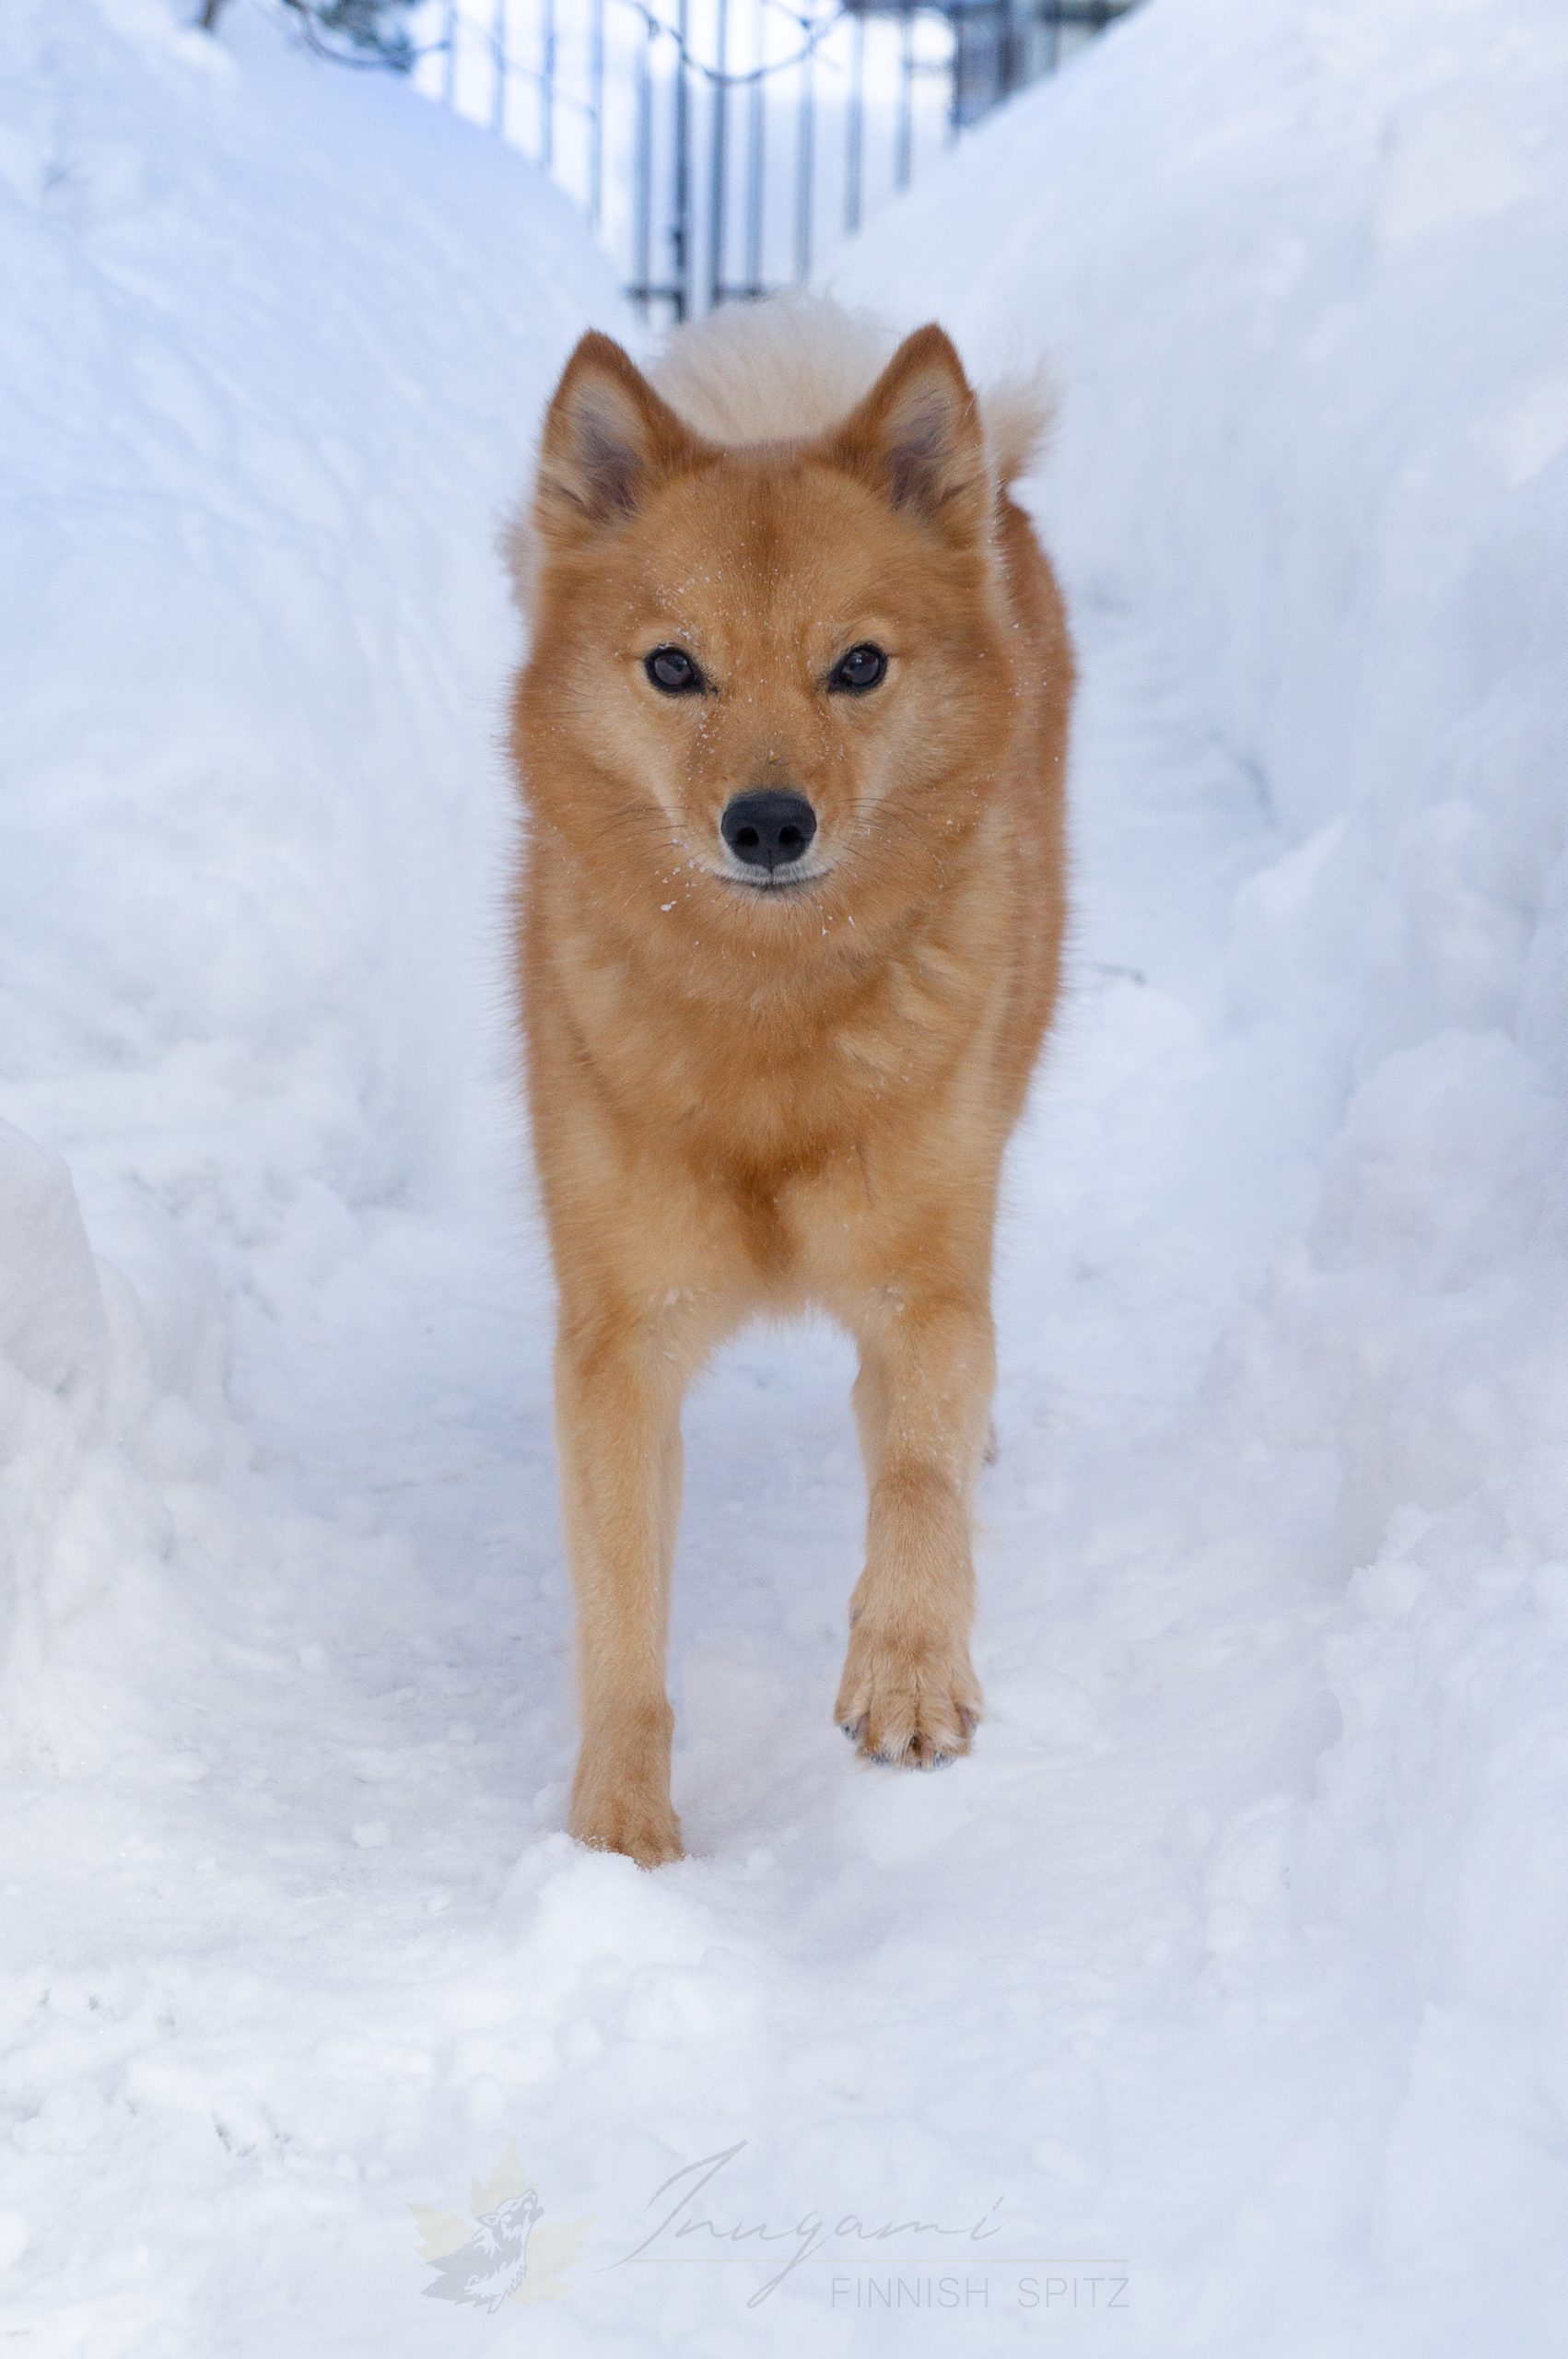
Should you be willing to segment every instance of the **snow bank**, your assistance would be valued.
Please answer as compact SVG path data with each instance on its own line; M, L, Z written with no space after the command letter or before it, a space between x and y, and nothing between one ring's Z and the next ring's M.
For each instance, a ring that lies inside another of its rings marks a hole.
M8 982L17 1008L8 1064L29 1107L78 1131L83 1102L138 1110L155 1182L209 1188L261 1225L276 1170L309 1164L350 1196L420 1188L449 1149L461 1158L474 987L455 959L453 893L494 850L497 655L510 639L491 546L497 515L514 492L542 391L588 310L615 317L606 275L572 209L504 150L390 82L289 57L260 11L239 7L227 48L184 29L166 0L21 0L0 30L6 111L0 162L7 305L7 431L0 468L12 519L0 598L10 663L5 744L13 795L3 889Z
M1567 581L1560 559L1568 483L1568 302L1562 268L1568 208L1558 136L1568 62L1550 0L1498 7L1469 0L1246 10L1177 0L1090 53L1071 76L1027 99L863 241L842 281L858 297L949 317L982 362L1047 346L1065 393L1051 522L1082 603L1125 605L1161 634L1175 672L1200 682L1206 717L1301 849L1248 897L1246 990L1298 1011L1304 983L1334 1002L1330 1021L1358 1037L1357 1070L1444 1026L1511 1031L1561 1087L1568 1079L1561 1019L1563 816L1558 757Z
M492 746L512 628L492 542L554 369L590 312L615 321L607 274L569 206L505 151L381 79L310 68L256 12L239 8L221 48L162 0L19 0L0 24L0 276L6 288L0 633L6 651L0 980L6 1111L69 1160L98 1240L141 1285L145 1320L110 1273L108 1318L62 1167L18 1140L7 1146L4 1358L18 1405L7 1452L13 1533L4 1616L16 1632L8 1739L41 1713L57 1751L80 1752L81 1709L45 1710L49 1631L62 1614L99 1630L143 1558L179 1550L142 1492L193 1473L161 1444L138 1475L128 1427L183 1399L194 1460L212 1459L236 1291L275 1311L278 1288L320 1282L363 1206L418 1203L481 1163L487 1074L503 1063L486 929L504 878L507 801ZM76 1528L96 1518L118 1536L96 1555Z
M947 321L983 362L1050 353L1063 391L1059 442L1040 494L1092 663L1117 667L1115 695L1160 704L1172 792L1188 792L1195 751L1259 803L1276 840L1221 913L1223 1032L1259 1045L1275 1083L1236 1112L1234 1156L1280 1120L1279 1074L1295 1074L1280 1235L1224 1337L1199 1412L1243 1464L1319 1461L1331 1486L1321 1679L1338 1723L1228 1925L1226 1975L1268 1971L1275 2006L1340 2022L1340 2123L1277 2158L1293 2201L1259 2189L1209 2271L1216 2350L1236 2348L1217 2323L1309 2245L1353 2316L1301 2290L1310 2323L1256 2319L1272 2351L1546 2349L1568 2306L1558 2238L1568 2064L1564 1558L1568 1556L1568 885L1562 751L1568 736L1568 42L1556 0L1408 0L1237 9L1226 0L1161 0L1056 85L1025 100L871 233L841 272L849 295ZM1106 865L1141 858L1087 810L1089 936ZM1237 1533L1266 1541L1244 1483L1232 1507Z

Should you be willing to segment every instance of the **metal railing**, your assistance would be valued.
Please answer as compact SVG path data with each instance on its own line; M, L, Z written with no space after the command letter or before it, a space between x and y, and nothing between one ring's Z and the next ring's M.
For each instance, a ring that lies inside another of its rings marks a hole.
M582 205L618 264L626 290L646 311L678 320L806 279L884 195L907 184L927 161L1023 85L1053 71L1138 0L422 0L407 18L407 49L419 87L521 147ZM323 46L315 0L287 0L316 46Z

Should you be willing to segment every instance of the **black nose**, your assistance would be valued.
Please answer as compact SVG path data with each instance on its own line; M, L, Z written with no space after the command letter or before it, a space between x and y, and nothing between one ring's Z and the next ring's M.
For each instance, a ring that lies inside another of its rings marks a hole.
M798 793L768 790L747 792L733 799L723 811L720 828L726 845L742 863L771 870L800 861L816 832L816 818L811 804Z

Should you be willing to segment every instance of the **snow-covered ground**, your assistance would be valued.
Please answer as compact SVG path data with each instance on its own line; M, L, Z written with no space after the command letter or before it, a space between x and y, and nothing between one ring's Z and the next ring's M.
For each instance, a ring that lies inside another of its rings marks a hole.
M6 1811L0 1838L0 2331L18 2347L98 2359L534 2350L549 2353L1106 2351L1218 2359L1546 2359L1568 2325L1568 884L1561 769L1568 731L1568 35L1551 0L1162 0L977 139L856 251L845 284L907 317L941 311L980 363L1056 354L1063 426L1037 501L1067 570L1083 652L1074 995L1012 1168L1001 1265L1000 1461L986 1480L978 1659L991 1709L976 1757L937 1780L855 1768L829 1719L861 1512L842 1346L825 1332L747 1339L694 1402L676 1622L677 1798L696 1856L651 1877L567 1842L568 1621L548 1439L548 1294L521 1170L500 978L509 805L493 739L513 635L490 542L553 369L583 321L618 322L610 284L568 210L509 156L392 87L306 71L239 6L224 51L178 30L169 0L13 0L0 25L0 1532ZM523 2312L422 2298L438 2257L533 2185ZM790 1438L759 1474L755 1420Z

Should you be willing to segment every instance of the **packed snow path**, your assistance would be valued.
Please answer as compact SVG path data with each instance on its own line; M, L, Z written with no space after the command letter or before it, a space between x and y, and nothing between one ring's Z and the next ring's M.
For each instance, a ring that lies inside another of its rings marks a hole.
M621 2350L895 2347L913 2325L859 2313L818 2261L747 2314L766 2270L603 2267L642 2242L653 2193L680 2166L748 2142L710 2207L792 2223L808 2211L973 2224L1002 2199L1008 2257L1053 2268L965 2264L977 2350L1037 2328L1028 2281L1096 2276L1164 2341L1206 2273L1209 2223L1246 2209L1287 2130L1307 2154L1335 2106L1337 2011L1284 1966L1273 2004L1237 2007L1230 1984L1325 1734L1318 1637L1343 1575L1328 1552L1329 1490L1278 1456L1238 1466L1192 1400L1207 1354L1289 1207L1276 1056L1227 1026L1214 975L1218 908L1272 848L1253 783L1191 739L1114 641L1091 649L1079 768L1080 912L1073 998L1012 1169L1001 1258L1000 1457L983 1488L979 1659L991 1712L975 1758L938 1778L857 1768L829 1718L862 1513L845 1348L825 1332L748 1336L694 1399L673 1659L681 1724L675 1784L693 1858L657 1877L577 1851L560 1832L570 1754L568 1606L553 1497L547 1306L532 1225L498 1194L488 1222L371 1221L289 1298L247 1319L232 1390L267 1479L310 1516L282 1564L221 1604L222 1641L134 1788L31 1790L26 1878L51 1959L12 2069L54 2091L25 2140L29 2214L78 2230L66 2268L84 2350L440 2349L457 2322L427 2303L406 2202L461 2200L515 2139L552 2214L595 2219L568 2300L528 2321L539 2348Z

